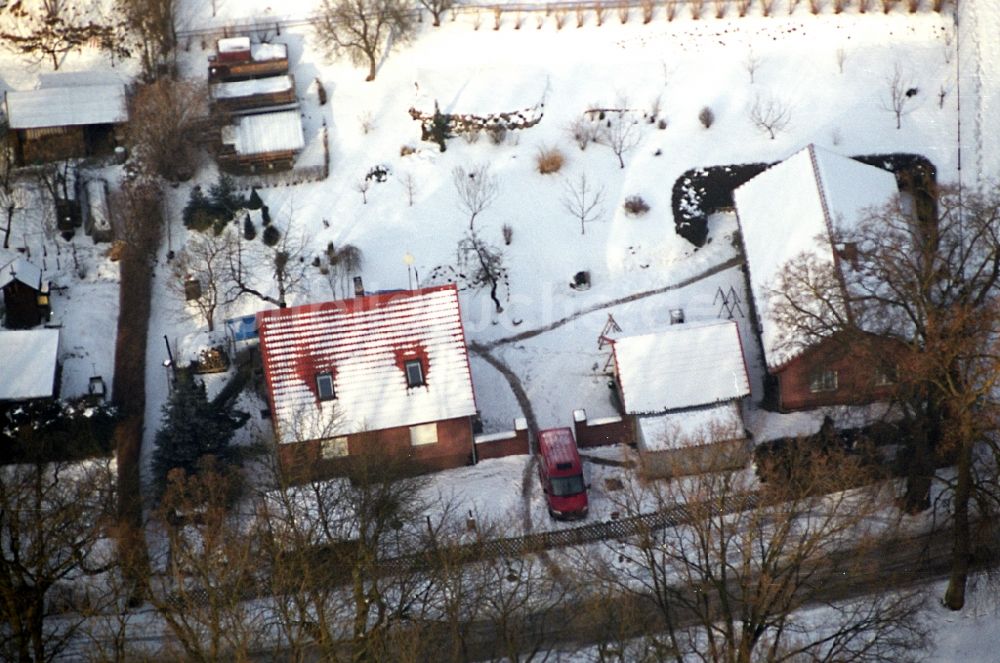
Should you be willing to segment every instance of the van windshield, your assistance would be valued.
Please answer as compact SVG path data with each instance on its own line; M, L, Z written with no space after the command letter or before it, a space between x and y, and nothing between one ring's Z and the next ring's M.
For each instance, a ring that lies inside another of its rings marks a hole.
M559 497L569 496L584 492L585 487L582 475L567 477L555 477L551 478L552 495Z

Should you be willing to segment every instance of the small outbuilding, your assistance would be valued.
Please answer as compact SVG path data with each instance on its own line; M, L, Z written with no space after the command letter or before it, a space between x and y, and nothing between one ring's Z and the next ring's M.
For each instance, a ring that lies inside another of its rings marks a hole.
M35 330L0 331L0 403L10 403L23 402L54 398L58 396L58 373L59 329L39 329Z
M0 251L0 289L3 293L4 315L4 326L11 329L24 329L37 326L47 319L50 310L48 285L42 283L43 271L21 254Z
M249 36L226 37L217 41L217 53L209 56L209 81L213 83L239 81L285 75L289 70L287 45L278 43L251 43Z
M37 90L6 91L4 103L9 129L13 137L17 162L22 165L111 153L116 145L120 128L128 119L125 85L118 78L94 72L41 74Z
M233 123L222 129L222 146L219 156L219 167L231 172L244 174L288 170L292 168L296 158L305 145L301 116L296 109L235 117Z
M612 341L617 390L625 414L633 419L637 444L645 475L659 477L692 474L745 466L751 456L742 417L741 401L750 394L749 380L737 322L729 320L672 325L668 330Z

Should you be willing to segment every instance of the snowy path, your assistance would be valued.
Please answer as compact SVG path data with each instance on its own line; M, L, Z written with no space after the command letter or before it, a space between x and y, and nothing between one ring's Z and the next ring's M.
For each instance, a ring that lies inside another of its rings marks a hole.
M535 337L558 328L586 315L602 310L683 288L743 263L743 257L738 255L679 282L653 289L647 290L591 305L542 327L521 332L512 336L501 338L479 346L480 350L486 352L501 346L518 342Z

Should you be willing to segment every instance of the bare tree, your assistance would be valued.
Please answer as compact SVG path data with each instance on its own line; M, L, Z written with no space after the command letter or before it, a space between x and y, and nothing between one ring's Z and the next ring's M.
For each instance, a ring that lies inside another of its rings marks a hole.
M452 172L452 179L459 197L458 204L469 216L469 229L473 230L476 217L491 205L499 195L499 177L493 173L489 163L481 163L467 170L462 166L456 166Z
M127 139L133 158L141 163L144 170L170 181L179 181L189 179L197 168L199 159L198 137L208 126L208 93L205 84L162 78L139 87L131 100Z
M751 84L755 83L755 75L759 68L763 60L756 54L751 45L748 50L743 60L743 66L748 75Z
M567 124L566 129L567 132L582 151L592 142L597 142L599 134L599 127L595 122L582 115L575 118Z
M844 68L847 58L847 50L843 47L838 47L835 53L836 61L838 66L838 70L840 74L844 74Z
M910 105L917 92L917 88L912 83L908 77L904 75L901 65L897 62L894 66L892 74L885 79L888 89L882 100L882 108L895 116L897 131L901 128L901 117L910 112Z
M288 295L306 291L309 282L305 260L306 248L304 238L296 238L286 231L275 246L270 247L260 243L246 242L239 239L231 244L232 249L226 257L225 277L227 285L225 297L227 301L235 301L239 298L248 295L282 308L286 307ZM265 265L266 271L257 268Z
M278 562L268 579L278 621L296 661L307 651L326 660L369 660L399 660L388 650L395 626L408 616L418 618L426 582L416 574L379 572L384 559L427 547L423 513L427 505L423 494L426 478L413 477L406 460L384 453L370 452L339 457L344 478L325 481L313 481L290 487L279 474L279 487L260 500L256 539L260 541L268 558Z
M54 70L58 70L64 57L71 51L96 42L113 57L128 57L128 52L119 41L114 25L96 23L88 16L89 8L84 4L73 3L68 0L41 0L37 2L16 2L11 8L7 16L0 17L0 41L10 50L41 61L48 60Z
M139 56L145 81L150 82L169 72L173 68L177 43L176 22L176 0L117 0L119 10L123 16L128 36L134 43Z
M379 61L396 42L404 42L410 38L413 28L409 6L400 0L323 0L322 7L317 17L316 36L320 44L333 56L344 54L356 65L368 65L367 81L374 81Z
M748 112L751 120L758 129L768 134L773 141L777 133L784 130L791 121L791 111L788 105L773 96L767 95L762 95L758 93Z
M227 275L229 257L236 249L235 245L238 240L228 226L223 232L217 235L211 232L191 234L186 245L177 255L171 266L172 277L167 286L185 302L189 302L196 306L210 331L215 330L215 316L217 309L230 303L227 297L228 286ZM192 281L198 282L197 295L190 290Z
M598 141L612 149L619 162L620 168L624 168L624 162L623 155L638 145L639 139L639 132L638 123L626 107L627 101L623 99L619 104L620 108L607 111L605 119L599 130Z
M580 221L581 235L585 234L586 224L595 220L603 213L602 203L604 195L604 186L596 187L589 183L585 173L581 173L576 180L566 180L564 184L564 193L561 199L564 209Z
M361 194L363 200L363 204L367 205L367 193L371 187L371 180L368 178L361 178L355 185L355 190Z
M432 14L433 20L432 25L436 27L440 26L441 18L443 14L454 6L454 0L418 0L419 4L426 9Z
M187 475L180 469L171 472L163 498L154 517L154 529L166 544L166 553L159 565L161 572L155 579L148 598L166 624L180 652L167 652L172 655L200 661L246 660L248 653L256 647L265 625L262 608L247 600L247 595L259 582L254 573L262 568L262 559L257 555L255 538L246 535L249 529L239 511L230 508L239 489L236 475L205 456L196 475Z
M416 177L410 172L405 172L401 175L400 180L406 192L407 198L408 206L413 207L417 189Z
M100 553L105 540L105 529L114 507L114 476L108 460L96 459L73 464L32 461L0 467L0 619L5 625L0 634L0 658L23 663L49 661L58 656L77 633L85 617L76 610L62 610L55 596L62 595L63 608L77 605L72 592L73 583L84 581L85 576L108 572L108 566ZM54 444L31 426L23 428L25 449L37 451ZM57 612L61 613L58 619L48 619ZM73 440L63 440L58 444L69 444Z
M4 232L3 249L9 248L10 237L15 210L22 205L20 190L16 185L14 172L15 164L15 152L9 134L4 125L0 124L0 206L6 217L6 226Z
M839 229L833 238L836 245L853 246L857 264L837 275L826 269L807 275L810 266L797 259L788 264L774 293L774 309L783 323L807 339L828 339L849 344L861 361L877 367L891 361L891 395L903 419L897 424L907 478L904 506L913 513L930 507L932 482L942 481L950 504L953 543L952 568L944 604L956 610L963 607L970 560L980 538L996 536L992 525L1000 500L996 490L996 458L1000 458L994 435L1000 426L1000 400L996 399L1000 376L1000 351L994 331L1000 317L996 303L1000 290L1000 198L994 188L981 192L914 187L912 205L897 201L862 218L856 227ZM946 460L956 465L954 478L935 474L935 466ZM976 463L978 453L993 457L992 462ZM974 508L980 518L976 527L969 512Z
M868 565L879 556L878 541L892 535L892 490L878 483L846 490L867 480L866 471L857 458L835 451L811 451L804 445L790 445L787 456L762 468L771 478L761 485L746 471L710 473L668 482L630 483L618 499L620 509L631 516L684 504L685 522L676 527L646 529L631 538L606 543L609 555L589 555L584 562L600 580L598 591L606 606L632 607L647 616L640 640L675 661L726 662L824 660L849 661L899 661L918 656L926 637L919 616L920 598L914 591L882 592L834 604L827 597L848 579L871 572ZM821 625L811 618L805 609L813 603L827 607ZM687 440L692 446L707 441L699 433Z
M486 242L471 229L458 245L458 261L459 269L467 286L473 289L487 287L498 314L504 310L497 293L502 286L507 288L509 297L509 274L504 262L503 250Z

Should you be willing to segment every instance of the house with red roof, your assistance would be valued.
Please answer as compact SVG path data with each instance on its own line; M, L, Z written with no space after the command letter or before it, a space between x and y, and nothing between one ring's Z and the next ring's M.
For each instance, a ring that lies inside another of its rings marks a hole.
M365 453L377 453L410 459L418 471L445 469L474 463L473 420L477 411L456 285L445 285L265 311L257 315L261 351L280 465L285 475L295 481L337 473L345 458Z
M682 323L658 332L612 340L616 387L624 414L632 418L644 473L648 476L677 476L744 466L749 459L749 444L743 421L741 401L751 393L739 328L734 320Z
M780 411L799 410L831 405L859 404L877 398L889 384L886 371L854 357L844 343L832 338L819 343L809 342L777 314L775 303L782 296L780 278L789 261L808 258L812 270L831 269L843 285L842 270L850 265L852 247L833 245L836 230L853 230L870 210L886 206L899 192L894 174L811 144L735 189L734 198L747 268L748 280L769 380L766 385L767 397ZM851 311L843 311L842 316L849 317Z

